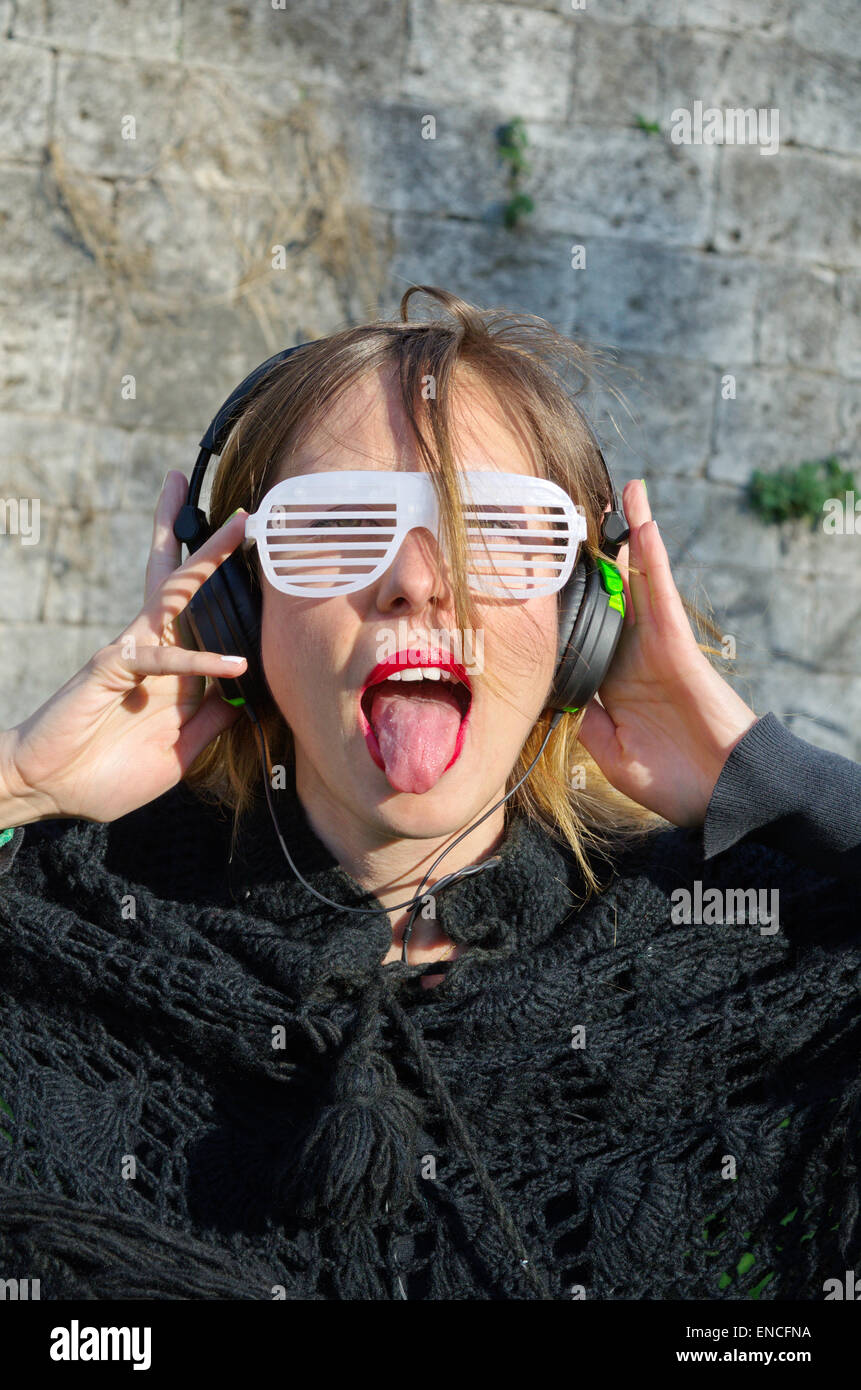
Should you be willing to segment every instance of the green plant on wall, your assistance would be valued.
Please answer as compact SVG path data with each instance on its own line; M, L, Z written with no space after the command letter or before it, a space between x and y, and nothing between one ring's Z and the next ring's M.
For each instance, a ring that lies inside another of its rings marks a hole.
M635 117L635 123L638 128L646 133L655 134L660 134L660 126L658 122L648 120L640 114Z
M521 189L521 179L530 172L530 167L525 157L525 152L528 146L528 138L522 118L517 117L497 129L497 141L500 157L508 163L509 200L502 212L506 228L513 229L521 217L533 211L534 205L533 200Z
M813 527L821 520L826 501L835 496L842 497L844 493L856 489L853 474L841 466L835 455L824 460L803 462L795 468L785 467L771 473L755 470L748 483L747 498L750 508L764 524L771 523L779 524L788 520L809 520Z

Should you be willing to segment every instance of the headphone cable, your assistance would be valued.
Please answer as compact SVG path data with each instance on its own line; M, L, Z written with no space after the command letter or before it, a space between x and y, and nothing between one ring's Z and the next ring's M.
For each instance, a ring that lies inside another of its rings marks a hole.
M424 876L415 895L402 903L394 904L387 912L403 908L412 908L410 919L404 933L402 948L402 962L407 964L407 948L416 915L424 899L423 889L428 879L442 859L462 840L507 801L528 777L543 752L549 738L565 711L556 710L538 751L527 769L510 791L461 834L437 857ZM254 724L260 745L264 790L268 808L277 837L291 870L300 882L321 901L340 910L367 914L377 910L372 908L358 908L338 903L322 894L305 879L294 863L280 830L273 802L267 772L269 759L264 731L253 709L246 701L245 709ZM501 862L498 855L480 863L467 866L441 878L433 887L434 893L457 881L496 866Z

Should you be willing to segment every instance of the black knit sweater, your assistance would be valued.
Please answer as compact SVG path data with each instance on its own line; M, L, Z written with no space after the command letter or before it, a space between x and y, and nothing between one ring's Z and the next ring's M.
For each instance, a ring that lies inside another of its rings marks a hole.
M40 1278L44 1298L530 1299L823 1298L823 1281L861 1267L858 881L861 876L861 766L799 740L768 713L737 744L719 777L703 830L662 829L600 870L606 889L582 908L582 877L568 848L519 815L509 817L497 865L439 892L436 923L465 949L436 988L422 988L423 967L379 964L392 942L388 916L335 861L311 830L295 791L277 794L278 820L298 867L322 894L369 914L340 913L315 899L286 866L262 799L251 811L230 864L230 820L180 787L112 825L62 820L25 827L0 854L0 1277ZM779 890L779 929L696 904L754 888L772 914ZM705 922L680 920L683 888Z

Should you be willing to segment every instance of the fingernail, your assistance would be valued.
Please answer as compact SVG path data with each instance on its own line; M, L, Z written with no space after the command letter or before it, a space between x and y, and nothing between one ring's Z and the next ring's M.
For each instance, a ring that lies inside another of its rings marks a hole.
M241 512L245 512L245 508L239 507L231 514L228 520L230 520L236 515Z
M166 485L168 478L170 475L171 470L168 470L165 475L160 490L163 491Z
M224 662L233 663L241 663L245 660L243 657L236 655L222 655L221 658Z
M643 477L641 480L645 493L646 491L646 496L648 497L646 482L646 481Z

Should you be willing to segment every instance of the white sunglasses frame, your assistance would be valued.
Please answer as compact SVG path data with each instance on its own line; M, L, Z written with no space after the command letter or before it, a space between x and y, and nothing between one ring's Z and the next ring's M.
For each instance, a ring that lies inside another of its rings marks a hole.
M440 543L439 503L430 478L425 472L371 469L367 470L331 470L297 475L280 481L267 492L256 511L246 519L245 549L256 543L264 574L275 590L298 597L326 598L354 593L375 583L391 565L410 529L427 528ZM285 502L310 506L315 503L396 503L395 532L385 554L370 573L340 582L335 586L301 587L276 573L265 539L268 519L273 507ZM480 509L482 505L544 505L560 508L567 526L554 550L567 546L561 570L553 579L533 587L516 589L490 581L474 587L474 580L487 580L487 576L470 576L470 590L477 595L500 598L531 598L559 592L569 580L587 532L585 513L556 483L530 475L502 473L491 470L463 470L470 491L466 503Z

